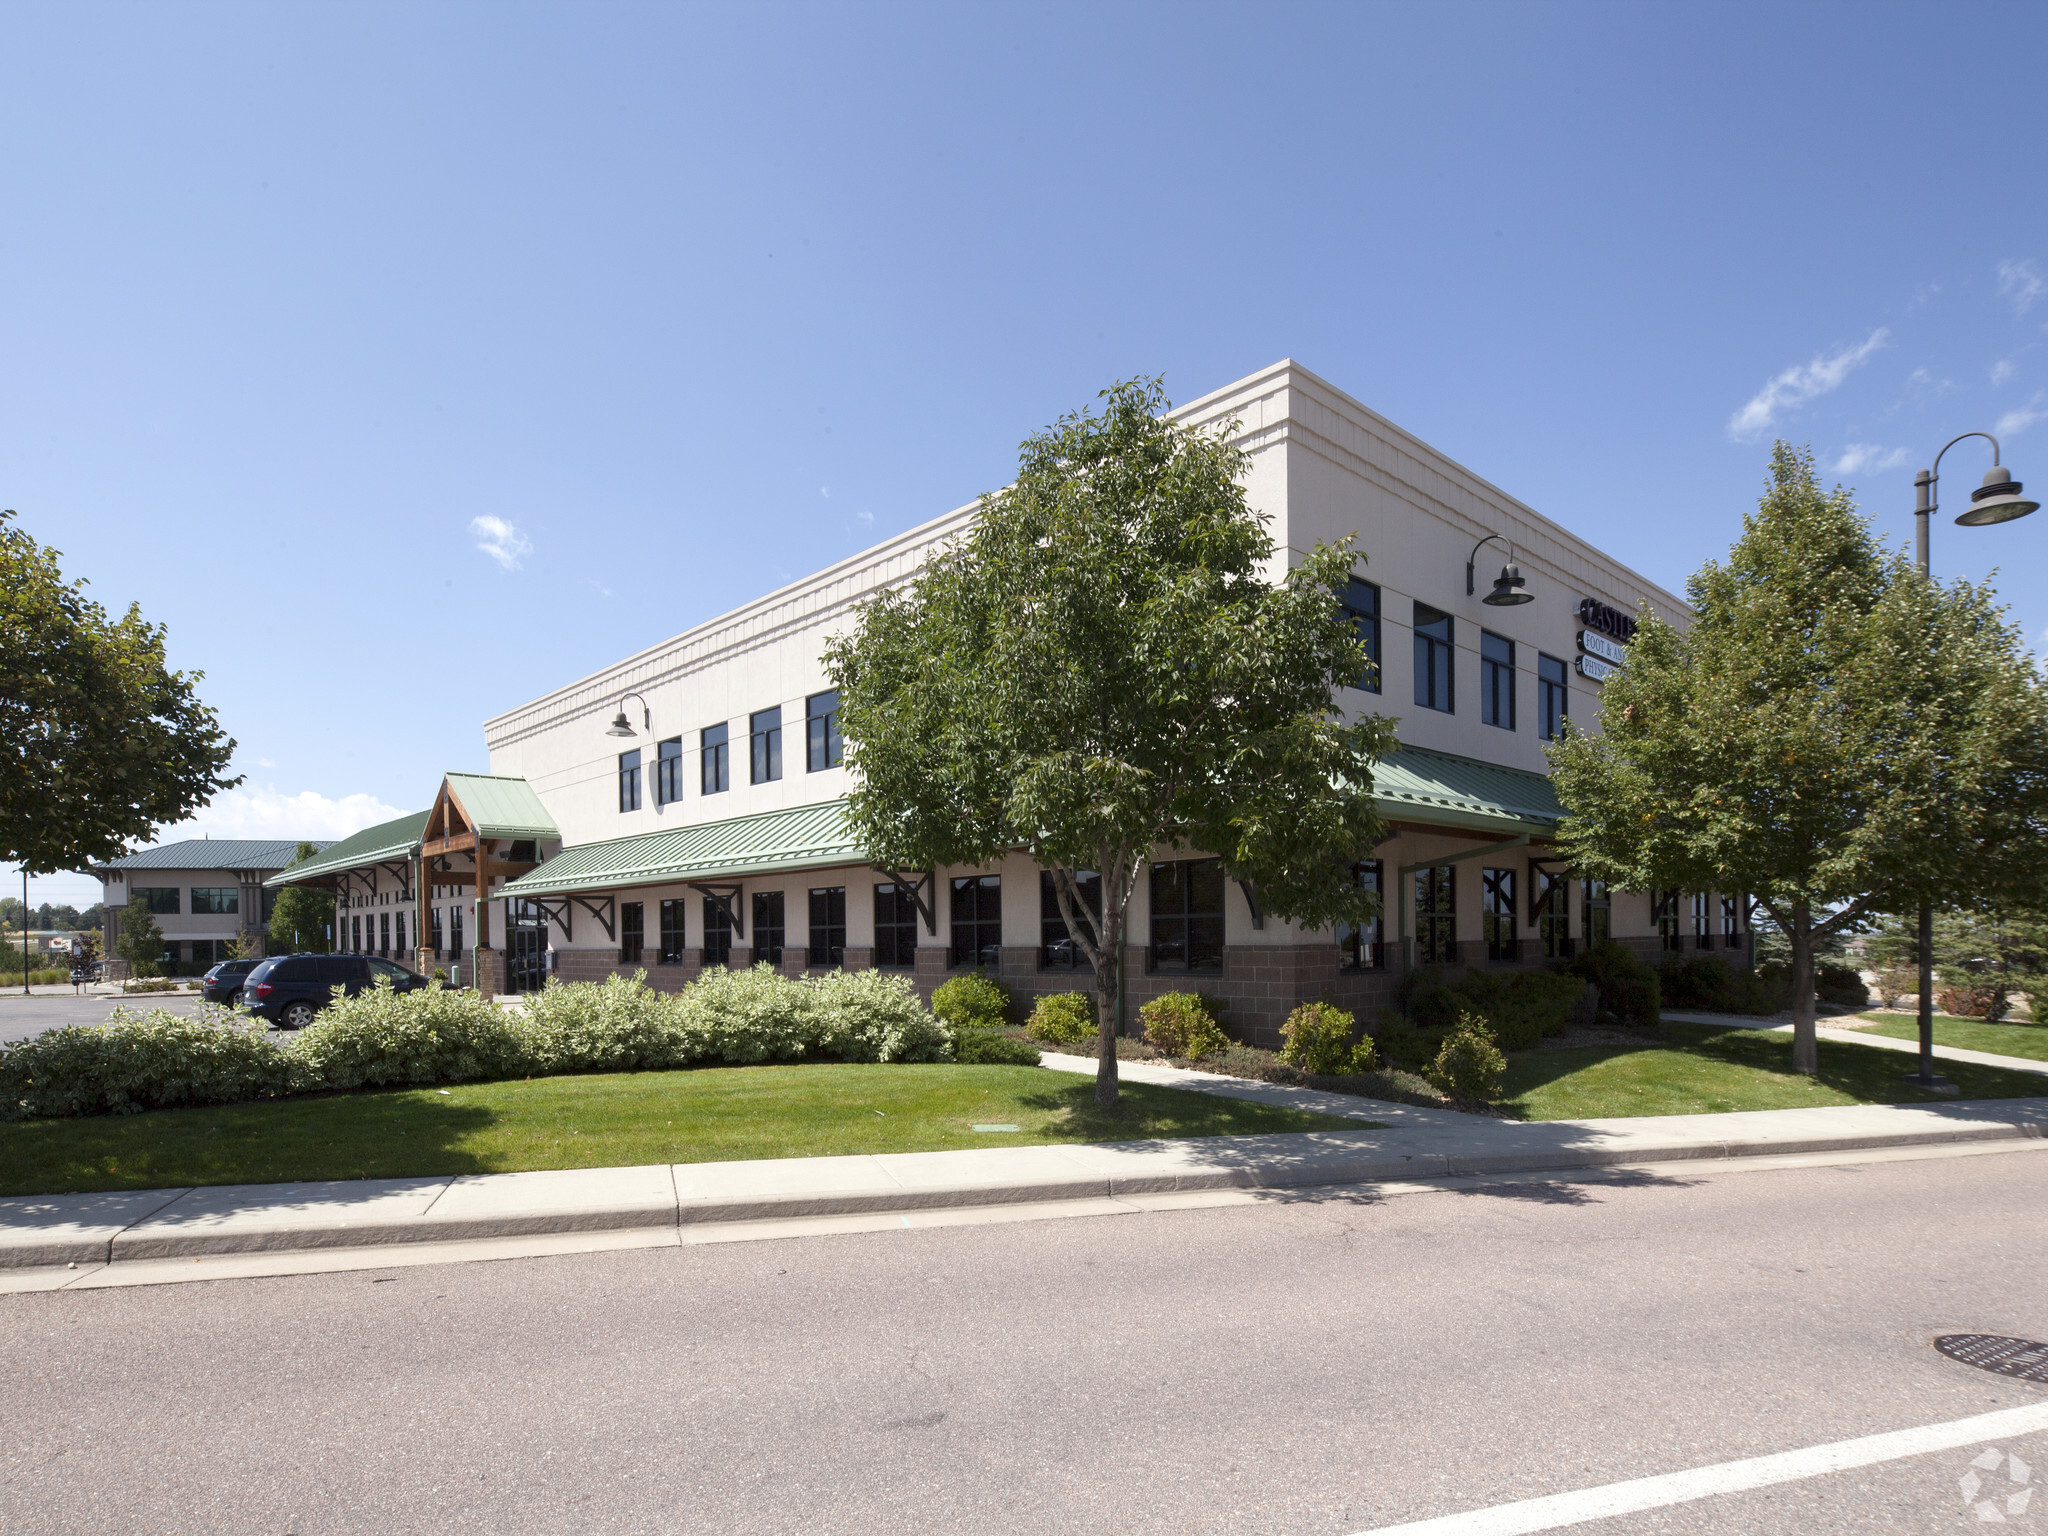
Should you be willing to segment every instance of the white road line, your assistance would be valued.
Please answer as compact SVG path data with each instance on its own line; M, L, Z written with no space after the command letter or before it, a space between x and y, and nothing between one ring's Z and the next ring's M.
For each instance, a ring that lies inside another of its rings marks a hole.
M1599 1519L1787 1482L2048 1429L2048 1401L1943 1423L1505 1504L1494 1507L1361 1532L1357 1536L1520 1536Z

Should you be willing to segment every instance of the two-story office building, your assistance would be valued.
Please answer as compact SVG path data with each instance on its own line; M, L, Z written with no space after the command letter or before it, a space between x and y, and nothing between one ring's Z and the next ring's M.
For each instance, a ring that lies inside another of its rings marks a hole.
M162 965L172 974L198 974L239 946L250 953L261 953L276 892L265 882L293 863L299 840L246 840L201 838L149 848L91 870L103 882L104 950L112 977L125 974L126 962L118 958L118 940L126 913L147 910L163 937Z

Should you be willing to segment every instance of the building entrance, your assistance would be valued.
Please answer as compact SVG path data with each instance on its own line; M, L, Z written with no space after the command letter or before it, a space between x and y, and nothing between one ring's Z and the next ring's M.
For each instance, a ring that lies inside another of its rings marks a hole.
M515 995L541 990L545 984L546 918L534 902L513 899L507 903L506 946L507 968L507 989Z

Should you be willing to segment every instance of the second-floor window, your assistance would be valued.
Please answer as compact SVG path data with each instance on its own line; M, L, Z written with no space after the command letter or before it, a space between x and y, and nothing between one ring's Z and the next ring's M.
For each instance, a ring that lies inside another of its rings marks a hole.
M206 914L223 915L238 913L238 888L233 886L212 888L192 887L192 912L196 915Z
M729 726L721 723L704 728L701 734L701 779L700 792L705 795L720 793L729 789Z
M656 781L655 790L657 807L677 802L683 799L682 738L678 736L661 741L657 747Z
M1539 733L1542 740L1552 740L1561 735L1568 713L1568 668L1562 659L1539 653L1538 666Z
M637 749L619 754L618 762L619 809L621 813L636 811L641 807L641 752Z
M1419 706L1448 713L1454 712L1453 621L1450 616L1418 602L1414 609L1414 700Z
M1381 691L1379 674L1380 654L1380 589L1375 585L1354 577L1349 579L1339 594L1344 616L1351 624L1370 657L1372 667L1354 683L1361 690L1377 693Z
M1481 717L1483 723L1510 730L1515 730L1514 643L1504 637L1481 631Z
M841 765L843 754L838 722L839 695L836 690L809 696L806 701L807 771L815 772Z
M152 914L159 915L176 915L180 913L180 888L174 887L157 888L136 886L131 889L130 901Z
M752 714L750 718L751 770L750 783L761 783L779 780L782 776L782 726L780 705Z

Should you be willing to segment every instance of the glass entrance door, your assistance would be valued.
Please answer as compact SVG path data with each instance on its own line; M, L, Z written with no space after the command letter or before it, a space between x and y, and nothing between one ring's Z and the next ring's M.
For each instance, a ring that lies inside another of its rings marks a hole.
M507 902L507 922L506 945L508 990L515 994L539 991L545 984L546 919L534 902L523 900L512 900Z

